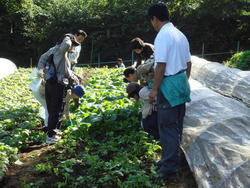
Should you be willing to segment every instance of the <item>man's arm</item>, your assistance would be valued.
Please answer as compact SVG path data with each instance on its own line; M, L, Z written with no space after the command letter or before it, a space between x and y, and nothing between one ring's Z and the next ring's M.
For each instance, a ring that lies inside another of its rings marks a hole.
M192 64L191 62L187 62L187 67L186 71L188 79L190 77Z
M159 87L164 76L165 69L166 67L166 63L157 63L157 65L155 71L154 78L154 82L153 87L149 95L149 100L150 102L154 102L156 97L157 96Z
M70 38L69 37L65 37L62 43L61 43L59 48L60 52L64 54L69 51L72 46L72 42Z
M78 84L79 82L79 81L75 75L74 75L72 70L71 69L71 64L68 57L68 53L71 49L72 47L72 42L70 38L66 36L63 41L60 45L59 49L60 53L64 55L65 57L65 75L68 77L70 85Z

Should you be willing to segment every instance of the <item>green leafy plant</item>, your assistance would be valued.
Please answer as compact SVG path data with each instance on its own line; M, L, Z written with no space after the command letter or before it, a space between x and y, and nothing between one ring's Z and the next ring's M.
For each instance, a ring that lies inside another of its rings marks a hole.
M230 59L230 60L225 63L225 65L229 67L236 68L243 70L250 70L250 51L242 51L244 52L240 52L233 55Z
M148 187L161 186L151 182L152 178L155 174L155 167L152 163L157 159L157 154L161 149L157 142L147 135L140 126L139 112L140 102L136 102L127 98L125 90L126 86L122 79L122 70L116 69L100 68L102 69L90 69L92 75L89 79L86 87L86 95L80 99L80 103L79 108L74 111L71 117L72 125L63 129L64 136L54 147L53 153L47 155L45 159L35 166L35 170L37 175L52 177L56 180L52 184L45 181L24 182L26 186L33 186L39 184L39 186L76 187L103 187ZM38 110L39 106L37 102L33 97L28 87L30 81L25 75L32 71L29 69L20 69L20 71L5 79L0 84L4 90L4 98L9 97L9 100L0 99L3 105L0 110L3 112L0 116L1 127L4 129L0 134L2 142L9 145L8 147L17 147L21 149L29 147L30 144L44 139L45 135L37 128L41 121L38 115ZM10 86L12 83L20 95L13 93ZM22 78L22 82L14 78L18 76ZM81 74L82 69L76 70ZM24 111L19 111L19 109L23 109L26 107Z
M16 161L17 159L17 149L15 148L13 148L0 142L0 181L1 181L3 177L5 172L6 172L7 168L8 165Z

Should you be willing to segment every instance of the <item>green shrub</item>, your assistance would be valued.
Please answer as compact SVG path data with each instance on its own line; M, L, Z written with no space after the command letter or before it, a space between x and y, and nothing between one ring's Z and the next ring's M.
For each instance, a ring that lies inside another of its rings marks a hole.
M0 142L0 181L1 181L4 175L8 168L6 167L10 164L16 161L17 159L17 149L15 148L13 148Z
M225 63L225 65L229 67L236 68L243 70L250 70L250 51L242 51L244 52L240 52L233 55L230 59L230 60Z

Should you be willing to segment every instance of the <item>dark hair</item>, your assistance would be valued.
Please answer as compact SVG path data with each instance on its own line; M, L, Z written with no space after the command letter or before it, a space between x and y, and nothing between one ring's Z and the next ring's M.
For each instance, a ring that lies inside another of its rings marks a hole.
M133 67L129 67L125 69L123 73L125 77L129 77L130 74L134 74L136 71L137 70Z
M87 38L87 33L84 31L79 29L79 30L76 31L75 34L76 35L78 36L81 35L85 38Z
M117 62L123 62L123 59L121 58L117 58Z
M123 82L125 83L129 83L129 81L125 78L123 78Z
M143 40L137 37L133 39L130 41L131 48L132 50L137 49L142 49L145 45Z
M73 46L78 46L81 44L79 42L75 40L75 36L73 34L69 33L65 34L58 39L57 44L58 44L62 43L65 38L65 37L69 37L71 41Z
M153 5L148 9L148 15L151 20L153 19L153 15L154 16L161 21L169 21L169 12L167 6L163 3L157 3Z
M141 90L137 90L133 92L129 94L128 93L128 98L133 98L136 94L139 98L139 91Z
M133 96L137 95L139 96L139 92L141 88L141 86L137 83L129 83L126 89L126 91L128 94L129 99L131 97L135 97Z

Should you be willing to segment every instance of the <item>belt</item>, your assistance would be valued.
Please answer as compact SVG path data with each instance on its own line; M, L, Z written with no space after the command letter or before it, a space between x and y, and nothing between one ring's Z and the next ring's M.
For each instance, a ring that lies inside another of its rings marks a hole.
M168 77L176 75L182 73L186 71L186 69L184 69L180 71L173 75L164 75L164 77Z

